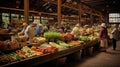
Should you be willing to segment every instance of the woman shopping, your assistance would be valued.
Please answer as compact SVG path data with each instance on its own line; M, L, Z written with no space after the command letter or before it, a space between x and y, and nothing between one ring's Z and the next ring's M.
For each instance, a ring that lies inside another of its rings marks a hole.
M106 24L104 23L101 24L100 35L100 45L101 51L106 51L106 49L108 46L108 32L106 26Z

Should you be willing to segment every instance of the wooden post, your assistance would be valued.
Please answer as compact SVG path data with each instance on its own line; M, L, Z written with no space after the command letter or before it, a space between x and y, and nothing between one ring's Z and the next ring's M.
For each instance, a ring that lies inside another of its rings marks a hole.
M0 12L0 21L2 21L2 12Z
M0 12L0 27L2 23L2 12ZM1 41L1 36L0 39Z
M24 0L24 18L25 22L29 24L29 0Z
M42 13L40 11L38 14L40 18L39 21L40 19L40 23L42 23L42 17L41 19L42 15L41 17Z
M93 21L92 13L91 11L90 18L90 23L91 27L94 22Z
M61 0L58 0L58 10L57 8L58 16L58 25L61 26Z
M81 20L81 13L82 15L81 9L82 11L81 6L81 2L79 6L79 12L78 10L79 14L79 21L80 27L82 25Z
M9 14L9 23L10 23L12 19L11 15L11 11Z
M40 14L39 18L40 16L40 23L42 23L42 16Z

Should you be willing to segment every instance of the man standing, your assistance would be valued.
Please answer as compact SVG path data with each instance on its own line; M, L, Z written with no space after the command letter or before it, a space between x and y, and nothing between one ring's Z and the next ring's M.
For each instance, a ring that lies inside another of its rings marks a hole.
M118 25L114 25L114 27L112 31L112 38L113 46L113 50L116 50L116 44L118 43L116 43L119 39L119 35L120 33L118 27Z

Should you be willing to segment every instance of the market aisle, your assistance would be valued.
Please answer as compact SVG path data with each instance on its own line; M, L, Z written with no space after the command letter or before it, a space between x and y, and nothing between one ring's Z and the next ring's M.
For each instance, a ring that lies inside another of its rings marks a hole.
M68 64L64 65L64 67L120 67L120 40L117 44L117 49L114 51L111 46L109 49L108 47L107 52L102 52L95 54L91 57L87 57L86 59L86 56L84 60L83 58L80 62L72 62Z

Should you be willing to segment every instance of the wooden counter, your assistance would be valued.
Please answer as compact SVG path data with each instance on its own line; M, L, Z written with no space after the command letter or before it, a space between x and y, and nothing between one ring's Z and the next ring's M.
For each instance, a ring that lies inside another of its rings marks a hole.
M83 46L74 46L76 47L72 47L68 49L67 49L57 52L53 53L40 56L37 56L29 58L19 61L10 63L2 66L3 67L14 67L18 66L31 67L35 65L44 63L55 59L63 57L68 55L79 51L82 47Z
M64 50L49 54L44 54L46 55L32 57L25 59L24 59L20 61L13 62L2 66L0 67L12 67L21 66L28 67L32 67L36 65L46 63L46 62L54 60L59 58L68 56L69 55L77 52L88 47L91 47L95 45L98 41L97 39L89 42L86 42L86 44L72 47Z
M2 41L9 39L11 39L11 36L15 35L13 33L9 33L3 34L0 33L0 40L4 40Z

